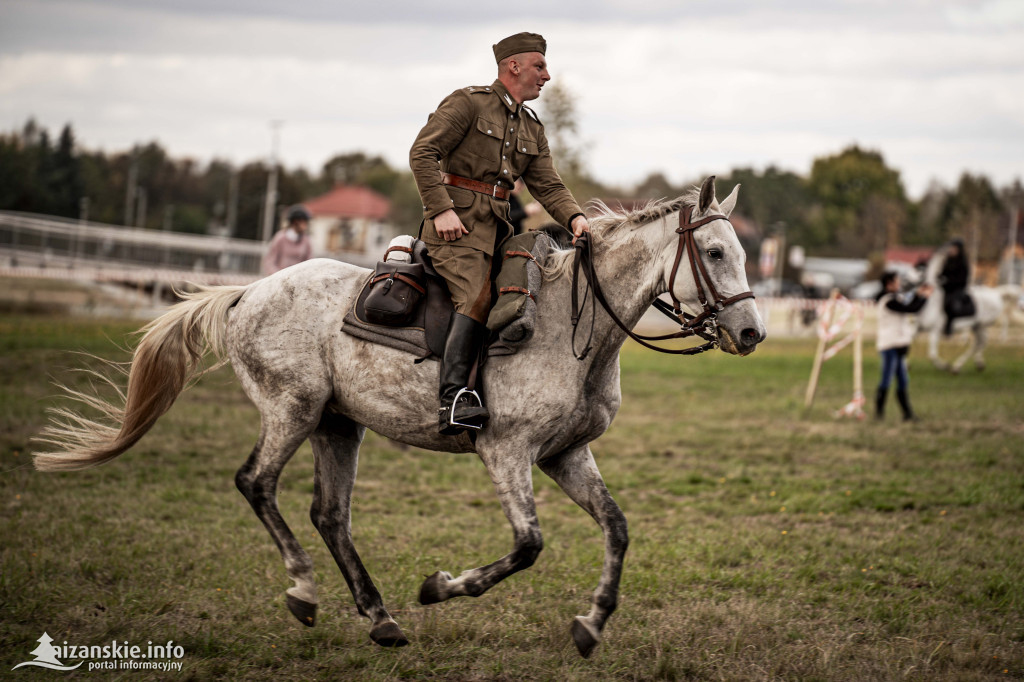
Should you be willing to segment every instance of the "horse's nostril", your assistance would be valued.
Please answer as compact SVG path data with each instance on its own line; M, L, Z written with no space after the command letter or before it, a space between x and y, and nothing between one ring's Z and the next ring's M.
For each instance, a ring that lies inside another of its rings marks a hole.
M746 343L759 343L763 338L761 334L754 328L745 328L741 333L741 339Z

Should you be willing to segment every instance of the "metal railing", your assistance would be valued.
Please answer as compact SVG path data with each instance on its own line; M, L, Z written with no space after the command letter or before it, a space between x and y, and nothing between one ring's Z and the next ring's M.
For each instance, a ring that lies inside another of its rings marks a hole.
M253 241L220 237L121 227L25 213L0 211L0 266L69 269L159 270L198 274L209 273L258 276L265 245Z

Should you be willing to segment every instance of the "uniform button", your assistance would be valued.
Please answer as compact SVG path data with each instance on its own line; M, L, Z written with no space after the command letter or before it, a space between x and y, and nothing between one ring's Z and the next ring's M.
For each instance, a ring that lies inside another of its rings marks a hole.
M503 174L507 174L509 170L505 169L503 170Z
M509 142L505 142L505 146L508 147L510 143Z
M510 132L514 132L514 128L510 128Z
M487 134L492 134L492 130L490 129L488 129L487 132Z
M502 158L504 160L506 160L507 156L506 158L506 155L503 155Z

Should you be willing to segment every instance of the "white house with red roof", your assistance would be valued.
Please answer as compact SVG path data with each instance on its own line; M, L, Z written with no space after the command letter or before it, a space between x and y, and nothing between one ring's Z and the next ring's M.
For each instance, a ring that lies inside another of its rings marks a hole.
M392 204L388 198L365 186L339 184L325 194L303 202L312 215L309 230L313 254L317 256L327 256L363 264L367 256L374 261L382 257L387 245L395 234L395 230L389 219Z

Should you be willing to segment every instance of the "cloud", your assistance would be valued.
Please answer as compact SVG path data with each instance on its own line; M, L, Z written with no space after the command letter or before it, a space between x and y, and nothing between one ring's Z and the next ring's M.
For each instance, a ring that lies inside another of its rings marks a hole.
M645 3L641 11L624 0L562 3L548 11L520 13L543 21L508 21L505 11L468 13L457 21L447 18L465 3L379 2L340 9L336 2L95 0L83 2L7 0L0 10L0 129L15 129L31 115L53 129L70 121L84 146L116 150L156 138L174 154L241 162L267 157L270 145L270 120L283 120L281 151L285 163L316 169L334 153L358 149L384 154L395 166L404 166L412 139L438 101L458 86L489 83L495 76L489 46L499 37L524 29L545 33L553 76L576 94L581 134L588 144L590 168L601 180L629 184L656 170L681 180L738 166L777 166L806 174L813 159L854 142L880 150L901 172L912 192L921 192L934 176L952 185L962 169L986 172L1000 184L1019 176L1024 150L1024 26L1008 3L856 0L827 4L802 0L782 8L741 0Z

